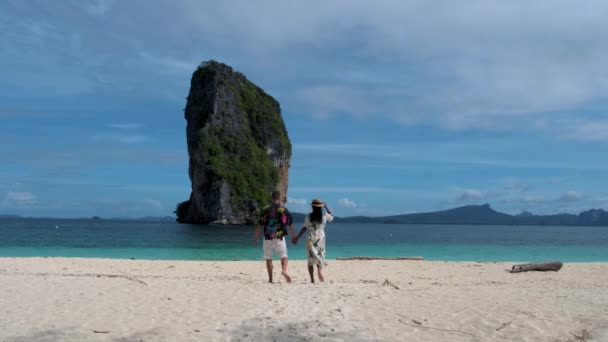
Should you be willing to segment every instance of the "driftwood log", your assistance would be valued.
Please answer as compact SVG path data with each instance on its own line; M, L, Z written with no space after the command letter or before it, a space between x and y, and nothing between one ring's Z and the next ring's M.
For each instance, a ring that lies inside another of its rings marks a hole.
M348 260L424 260L424 258L415 256L416 257L370 257L360 256L357 256L353 257L339 257L335 259L338 260L344 261Z
M534 263L514 265L512 268L511 273L516 273L532 271L553 271L557 272L563 267L563 263L559 261L554 261L550 262Z

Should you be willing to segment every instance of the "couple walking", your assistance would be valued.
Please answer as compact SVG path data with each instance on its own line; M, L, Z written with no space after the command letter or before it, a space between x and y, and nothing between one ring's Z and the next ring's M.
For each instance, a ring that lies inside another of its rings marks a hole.
M324 230L326 223L333 221L333 215L325 203L318 199L312 201L312 212L305 217L304 225L297 236L294 231L292 216L282 202L280 193L276 190L272 195L272 204L265 208L256 227L253 240L254 244L258 243L260 234L263 230L264 235L263 252L268 272L269 282L273 283L273 253L277 254L281 261L282 274L288 283L292 281L287 272L288 260L286 238L288 234L288 228L292 236L291 242L295 245L305 233L306 237L306 250L311 283L315 282L314 269L316 265L319 281L324 282L322 268L326 265L325 258L325 234Z

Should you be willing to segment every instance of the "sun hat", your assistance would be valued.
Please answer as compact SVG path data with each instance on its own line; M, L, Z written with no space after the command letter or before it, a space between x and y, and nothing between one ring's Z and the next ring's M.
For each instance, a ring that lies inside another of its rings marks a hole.
M311 206L318 207L324 207L325 205L325 203L319 199L313 199L311 203L313 205Z

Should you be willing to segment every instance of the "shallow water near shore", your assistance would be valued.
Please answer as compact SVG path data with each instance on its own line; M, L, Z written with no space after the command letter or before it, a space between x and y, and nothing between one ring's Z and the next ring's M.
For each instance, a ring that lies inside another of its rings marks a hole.
M573 262L608 261L608 227L495 226L440 225L342 224L336 223L327 226L328 258L355 256L393 257L402 256L421 256L428 260L471 261L515 261L558 260ZM24 219L0 219L0 257L76 257L166 260L261 260L261 242L256 247L251 242L253 226L209 226L187 225L167 222L116 220ZM289 258L294 259L304 259L303 241L296 246L289 244Z

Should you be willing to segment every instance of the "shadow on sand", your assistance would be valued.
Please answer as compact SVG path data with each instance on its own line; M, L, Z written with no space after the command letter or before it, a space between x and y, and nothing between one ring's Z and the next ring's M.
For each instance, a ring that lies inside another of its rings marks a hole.
M74 335L70 332L72 328L66 329L53 329L38 331L33 334L25 336L10 336L2 339L3 341L12 342L53 342L66 340L68 337Z
M337 331L330 326L318 320L299 322L286 322L276 321L268 317L266 318L258 318L243 322L239 328L226 332L226 335L231 337L233 341L288 341L292 342L309 341L351 341L355 342L372 341L376 340L374 331L358 328L354 324L352 330L348 331Z
M86 331L88 332L76 331L76 327L66 327L68 328L42 330L26 336L9 336L5 338L0 337L0 341L13 342L47 342L70 341L96 341L98 340L120 342L136 342L154 340L158 340L157 333L158 329L152 329L136 332L126 336L116 337L111 334L96 333L92 330Z

